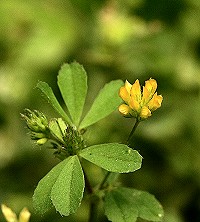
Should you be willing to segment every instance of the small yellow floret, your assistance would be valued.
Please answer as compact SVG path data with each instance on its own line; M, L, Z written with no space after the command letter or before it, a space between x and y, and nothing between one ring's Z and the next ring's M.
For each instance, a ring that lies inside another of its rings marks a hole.
M29 221L31 214L28 210L27 208L23 208L21 212L20 213L19 218L19 222L29 222Z
M141 108L140 105L139 101L135 99L132 98L134 97L131 97L129 105L131 109L137 112L139 112Z
M161 107L161 105L163 98L161 95L157 95L157 93L155 93L150 101L149 100L148 106L150 110L154 111L159 108Z
M154 94L157 88L157 84L156 80L150 78L149 80L145 81L145 88L147 88L147 90L153 94Z
M19 215L19 221L17 217L17 216L10 208L3 204L2 203L1 208L2 212L7 222L29 222L29 221L31 214L28 210L27 208L23 208Z
M142 119L146 119L151 116L151 111L145 106L143 107L142 108L140 114L140 118Z
M130 92L132 100L133 99L139 101L141 100L141 87L138 79L137 79L134 84L133 84Z
M126 79L125 83L125 87L127 91L129 94L130 96L130 91L132 87L132 86Z
M129 115L129 114L131 110L129 106L125 104L123 104L118 107L120 108L118 108L120 113L125 116Z
M7 221L8 222L18 222L16 214L8 207L6 205L2 204L1 207L2 212L4 216Z
M130 94L127 90L125 86L122 86L119 91L119 95L127 104L129 102L130 98Z

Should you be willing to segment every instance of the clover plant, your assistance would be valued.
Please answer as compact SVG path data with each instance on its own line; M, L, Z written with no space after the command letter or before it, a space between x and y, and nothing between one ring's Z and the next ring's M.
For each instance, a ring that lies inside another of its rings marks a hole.
M152 112L161 106L162 100L162 96L155 93L157 86L156 80L150 79L146 81L142 91L138 79L132 86L127 80L124 85L123 80L115 80L108 83L101 90L95 99L90 109L86 115L82 117L83 110L87 93L87 73L80 64L74 62L70 64L64 64L61 68L58 75L58 86L66 106L65 109L60 105L51 88L46 82L40 82L36 85L41 91L51 105L58 113L61 117L48 120L46 116L40 111L26 109L22 116L25 120L30 131L31 139L35 140L37 145L41 146L44 144L54 149L54 155L61 161L49 171L39 182L34 192L33 199L33 204L36 212L42 215L53 208L63 216L67 216L76 212L82 202L84 191L85 193L84 198L88 196L91 206L88 221L98 221L98 202L103 202L104 211L109 221L118 222L134 222L139 217L145 220L152 221L161 221L163 217L163 208L151 193L121 186L116 181L120 173L131 173L140 169L142 162L142 157L137 150L129 146L129 141L140 121L144 120L151 116ZM84 138L84 133L88 127L107 116L118 108L120 113L126 117L132 117L137 120L125 144L121 143L111 143L88 145ZM84 159L96 165L106 172L104 178L99 185L92 187L89 179L94 175L89 175L83 164Z

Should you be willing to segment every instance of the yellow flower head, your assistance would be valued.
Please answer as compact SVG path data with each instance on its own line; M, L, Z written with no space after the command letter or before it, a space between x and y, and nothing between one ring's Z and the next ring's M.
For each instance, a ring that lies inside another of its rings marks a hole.
M126 103L119 106L119 112L126 117L134 117L138 120L142 120L146 119L152 115L152 111L154 111L161 106L161 105L163 98L161 95L157 95L156 88L157 90L157 84L156 80L150 78L149 80L145 81L145 86L143 86L142 91L138 78L132 86L126 79L125 85L121 87L119 91L119 95L123 100Z

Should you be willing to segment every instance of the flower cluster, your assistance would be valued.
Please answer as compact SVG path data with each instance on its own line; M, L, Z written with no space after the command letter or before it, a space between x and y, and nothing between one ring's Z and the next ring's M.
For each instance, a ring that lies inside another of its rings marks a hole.
M121 104L119 107L119 112L126 117L134 117L139 121L144 120L151 116L152 115L152 111L154 111L160 107L162 102L163 98L161 95L157 95L156 88L157 90L157 84L156 80L150 78L149 80L145 81L145 85L142 90L138 79L137 79L133 85L131 85L126 79L125 85L120 88L119 92L119 96L124 100L125 104Z

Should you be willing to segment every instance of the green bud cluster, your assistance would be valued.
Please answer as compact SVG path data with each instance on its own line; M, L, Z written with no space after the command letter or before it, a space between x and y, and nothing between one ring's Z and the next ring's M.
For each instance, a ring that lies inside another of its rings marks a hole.
M50 133L48 126L48 121L46 117L43 113L36 110L32 111L28 109L25 109L25 113L20 115L24 118L26 122L27 126L31 132L30 134L32 140L36 140L36 141L38 145L42 145L47 142L47 141L49 137L49 131Z
M51 145L54 147L50 147L56 150L54 153L58 158L62 159L68 157L66 156L74 155L78 152L77 151L82 149L85 147L84 142L84 141L81 134L76 128L76 127L66 124L61 118L53 118L48 121L45 115L42 113L36 110L32 111L28 109L25 109L25 113L20 115L25 119L28 128L29 128L30 132L30 135L32 140L36 140L37 145L41 145L45 144L49 139Z
M67 145L67 149L70 154L72 155L76 154L77 151L83 149L85 146L84 141L81 134L80 133L75 127L68 125L66 129L65 135L63 139L64 139L65 144Z
M65 123L61 118L54 118L49 121L49 126L50 132L53 136L56 142L57 143L52 142L54 150L55 148L56 150L54 154L60 157L62 155L67 156L76 154L77 151L84 148L84 142L82 136L79 131L75 127Z

